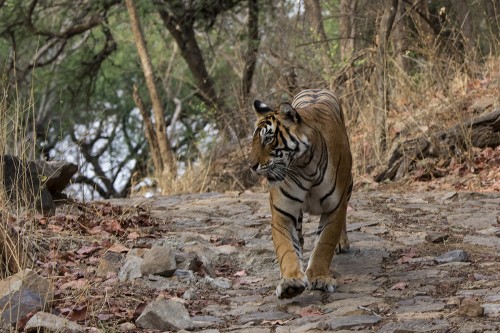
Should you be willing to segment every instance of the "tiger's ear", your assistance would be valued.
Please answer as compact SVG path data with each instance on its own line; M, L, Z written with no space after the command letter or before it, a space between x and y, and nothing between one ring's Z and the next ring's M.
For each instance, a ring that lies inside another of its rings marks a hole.
M253 103L253 108L257 114L261 117L265 116L267 113L274 111L266 104L256 99Z
M301 118L297 111L293 108L291 104L285 102L280 104L279 112L283 117L285 119L293 122L298 124L301 120Z

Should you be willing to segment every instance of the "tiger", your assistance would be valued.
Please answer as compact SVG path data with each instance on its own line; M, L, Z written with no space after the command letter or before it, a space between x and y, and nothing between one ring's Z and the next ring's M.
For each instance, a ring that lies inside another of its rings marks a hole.
M260 100L255 100L253 106L258 118L253 135L249 160L250 167L254 172L268 179L270 196L272 239L280 271L280 280L276 288L276 294L279 299L292 298L299 295L308 288L332 293L336 287L336 281L330 274L329 268L335 252L346 252L350 246L346 228L346 213L353 186L352 165L352 157L342 108L338 98L331 91L323 89L310 89L302 91L295 96L291 103L285 102L273 109ZM304 239L302 233L303 212L313 215L321 215L316 234L316 241L305 271L301 267Z

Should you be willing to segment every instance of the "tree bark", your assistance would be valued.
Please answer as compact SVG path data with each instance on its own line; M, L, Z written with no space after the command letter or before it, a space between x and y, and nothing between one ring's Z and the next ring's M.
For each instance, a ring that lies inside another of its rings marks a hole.
M260 42L259 30L259 22L258 17L259 13L258 0L248 0L248 39L247 50L244 57L245 60L242 83L242 97L244 104L246 104L251 88L257 60L258 50Z
M160 176L163 166L160 149L158 145L157 137L150 117L144 106L142 99L139 94L137 85L135 83L133 86L133 93L132 97L144 121L144 129L146 138L148 142L155 172L159 172L158 176Z
M133 0L126 0L125 2L129 14L131 26L136 46L140 59L150 97L155 118L155 127L156 137L160 153L162 163L160 184L165 192L165 186L169 180L175 179L177 172L177 168L175 158L166 131L166 125L164 111L156 87L152 65L146 46L146 44L135 5Z
M387 55L389 44L389 40L398 7L398 0L383 0L384 9L379 28L378 35L377 60L376 77L377 91L378 89L377 100L377 106L375 112L375 132L377 145L380 155L386 150L387 144L387 114L389 107L389 95L388 72L388 62Z
M453 155L459 155L470 146L482 148L489 147L493 148L500 145L500 108L489 113L469 121L458 124L451 128L431 135L422 136L402 143L394 150L385 170L376 176L375 180L379 182L385 180L399 180L410 171L412 166L417 161L429 157L449 157Z
M462 35L466 47L465 52L470 54L474 51L475 42L473 26L472 18L472 14L470 8L465 0L455 0L451 2L453 8L456 13L458 26Z
M327 38L324 28L322 15L320 1L318 0L304 0L305 10L305 14L306 18L315 34L319 37L319 41L325 41Z
M340 0L340 17L339 22L340 44L340 56L342 62L347 62L353 55L355 51L356 23L355 19L357 11L358 0Z

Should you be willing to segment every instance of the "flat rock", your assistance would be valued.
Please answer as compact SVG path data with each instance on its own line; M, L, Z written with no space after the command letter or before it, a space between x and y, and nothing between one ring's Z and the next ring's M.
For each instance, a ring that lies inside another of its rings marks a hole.
M484 316L496 318L499 318L500 316L500 304L494 303L485 303L487 304L482 304L482 306L484 310Z
M464 243L467 243L475 245L479 245L487 247L495 248L500 250L500 238L495 236L482 236L468 235L464 237Z
M445 253L435 258L435 261L440 264L448 263L453 262L464 262L468 260L468 253L463 250L454 250Z
M384 325L379 331L381 333L422 333L426 332L441 333L449 332L450 326L446 320L435 319L431 320L423 319L418 319L416 320L411 320L394 322L390 322Z
M163 246L153 245L151 249L145 252L141 266L141 272L143 276L146 276L152 274L158 275L166 277L170 277L176 272L177 266L174 253L168 246Z
M344 329L348 329L354 327L359 327L376 324L381 320L381 318L373 315L353 315L351 316L347 316L339 317L335 318L329 322L329 328L334 331Z
M188 312L182 303L170 300L158 300L148 304L142 313L136 321L136 326L147 329L168 330L192 329L195 327L194 323L191 319Z
M27 332L38 332L45 331L65 333L77 333L84 332L84 328L80 325L65 318L60 317L49 313L43 312L38 312L26 323L25 330Z
M259 324L265 321L287 320L293 318L293 315L283 312L255 312L251 313L245 314L239 318L238 323L241 324L246 324L251 322L255 324Z

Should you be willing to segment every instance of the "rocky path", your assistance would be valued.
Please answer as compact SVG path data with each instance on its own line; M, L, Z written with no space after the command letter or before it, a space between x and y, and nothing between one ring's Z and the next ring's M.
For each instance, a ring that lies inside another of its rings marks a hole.
M351 243L350 252L335 256L330 269L340 285L332 295L310 290L291 300L278 300L273 293L279 277L271 240L270 217L267 193L246 193L240 194L206 194L146 199L113 200L111 204L133 207L141 206L165 223L163 238L152 243L172 249L175 255L177 269L172 277L152 275L132 279L126 276L122 267L119 278L140 288L164 291L178 296L178 300L189 312L178 314L189 324L177 326L203 332L248 332L252 333L285 332L317 332L326 330L368 332L500 332L500 196L496 194L455 193L354 193L348 216L348 233ZM305 249L304 258L308 259L313 243L317 217L305 216ZM146 316L135 324L154 328L151 317ZM166 309L168 316L174 316L171 309Z

